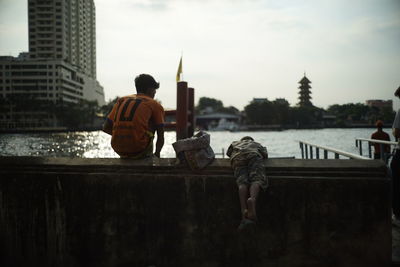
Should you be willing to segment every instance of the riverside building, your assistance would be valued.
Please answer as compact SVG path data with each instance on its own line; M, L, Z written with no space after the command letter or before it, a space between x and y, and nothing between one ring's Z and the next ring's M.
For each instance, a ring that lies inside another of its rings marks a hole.
M29 47L29 52L20 53L18 57L0 56L0 96L3 100L16 98L28 101L31 99L49 101L57 105L64 103L77 103L81 100L96 100L99 105L105 104L103 88L96 79L96 63L95 8L93 0L28 0ZM53 127L60 126L54 115L45 110L36 112L13 111L13 105L8 105L0 116L0 128L20 128Z

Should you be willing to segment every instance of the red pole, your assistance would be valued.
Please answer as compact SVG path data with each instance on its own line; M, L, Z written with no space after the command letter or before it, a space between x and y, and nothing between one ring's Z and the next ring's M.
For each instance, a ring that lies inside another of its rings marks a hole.
M177 99L176 120L176 136L177 140L188 138L188 91L187 82L182 81L177 83Z
M188 129L188 137L193 137L196 124L195 126L195 119L194 100L194 88L189 87L188 90L188 111L189 109L188 120L189 124Z

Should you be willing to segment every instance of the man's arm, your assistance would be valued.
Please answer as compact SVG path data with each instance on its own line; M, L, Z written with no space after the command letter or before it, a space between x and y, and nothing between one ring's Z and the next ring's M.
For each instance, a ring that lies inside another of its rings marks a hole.
M111 135L112 135L113 122L109 119L107 118L104 123L103 126L103 131L108 134Z
M108 134L111 135L112 135L113 124L114 122L112 118L113 118L117 117L115 116L118 108L121 104L123 102L123 98L119 98L114 105L111 111L106 118L106 119L103 125L103 131Z
M399 110L396 114L395 119L393 123L392 131L394 138L395 136L395 141L397 141L400 137L400 108Z
M160 153L164 144L164 129L161 125L161 127L157 128L157 134L156 149L154 155L160 158Z
M232 144L231 144L228 149L226 155L229 157L231 157L232 151L233 149Z
M394 128L392 129L393 135L397 141L400 137L400 129L398 128Z
M267 148L263 146L260 145L260 149L259 150L262 155L265 159L268 159L268 155Z

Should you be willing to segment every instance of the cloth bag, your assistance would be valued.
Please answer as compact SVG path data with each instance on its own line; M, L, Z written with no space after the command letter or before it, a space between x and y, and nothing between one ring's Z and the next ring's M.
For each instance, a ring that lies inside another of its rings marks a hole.
M179 160L181 164L186 164L193 170L204 169L207 165L211 164L215 157L214 152L210 146L210 135L204 131L200 131L192 137L190 138L179 140L172 145L176 153Z

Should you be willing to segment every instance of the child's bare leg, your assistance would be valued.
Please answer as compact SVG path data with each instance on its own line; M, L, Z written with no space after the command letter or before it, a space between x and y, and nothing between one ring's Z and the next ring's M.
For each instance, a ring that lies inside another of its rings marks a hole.
M260 189L260 185L257 183L252 183L250 187L250 198L247 199L248 214L248 218L253 220L257 220L256 209L256 203L259 193Z
M240 184L242 185L239 185L239 190L238 188L240 203L241 207L241 211L243 219L244 219L247 217L248 209L247 204L247 200L249 192L248 186L244 184Z

